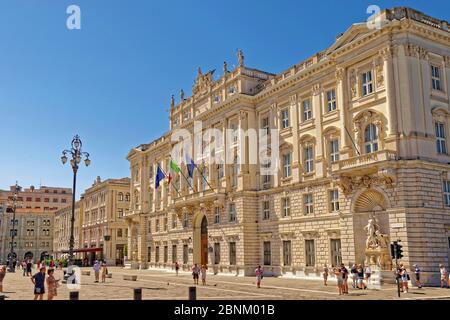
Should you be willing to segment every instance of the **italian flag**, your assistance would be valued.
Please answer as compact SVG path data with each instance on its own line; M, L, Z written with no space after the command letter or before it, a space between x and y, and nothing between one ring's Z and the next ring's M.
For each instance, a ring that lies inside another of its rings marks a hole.
M176 163L172 160L170 160L170 165L168 178L168 182L170 185L172 178L173 180L174 175L180 173L181 171L181 170Z

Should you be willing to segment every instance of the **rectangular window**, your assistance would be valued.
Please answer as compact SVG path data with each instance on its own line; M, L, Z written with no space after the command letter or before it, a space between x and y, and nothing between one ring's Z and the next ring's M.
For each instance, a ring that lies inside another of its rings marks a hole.
M444 180L443 183L444 201L446 207L450 207L450 181L446 180Z
M121 228L117 229L117 236L118 238L122 238L123 234L123 232Z
M159 219L156 219L155 224L155 232L159 232L160 230Z
M214 243L214 264L220 264L220 243Z
M447 154L446 146L445 129L444 123L438 122L436 122L435 125L436 138L436 142L437 150L438 154Z
M303 121L311 120L312 116L311 101L309 100L304 100L302 106L303 104Z
M164 263L167 263L168 261L168 246L164 246Z
M305 173L309 173L314 171L314 159L313 150L312 146L307 146L309 147L304 148L304 160L305 168L304 166L305 172Z
M339 143L338 139L334 139L330 141L330 158L331 162L335 162L339 161Z
M327 94L327 104L328 112L330 112L336 110L336 97L335 90L333 89L328 91L327 90L326 96Z
M229 206L229 221L231 222L235 222L236 220L236 210L235 205L234 203L230 203Z
M160 254L159 250L160 252L159 248L160 250L159 246L156 246L155 251L155 262L158 263L159 263L159 252Z
M270 220L270 202L268 201L263 201L262 207L263 209L263 220Z
M330 243L331 249L331 253L332 267L340 266L342 262L341 249L341 243L340 239L331 239Z
M172 214L172 229L176 229L177 225L177 218L176 214Z
M187 264L188 262L188 245L183 245L183 264Z
M224 177L224 165L222 164L218 164L217 167L217 177L219 181Z
M286 217L290 216L290 198L286 197L287 198L282 198L283 212L283 217Z
M331 212L335 212L339 211L339 194L338 189L335 189L330 191L330 206Z
M290 109L286 108L281 111L281 125L282 129L288 128L289 126L289 110Z
M183 228L187 228L189 224L188 215L186 212L183 215Z
M285 178L290 177L291 175L291 153L288 153L283 155L283 173Z
M263 259L264 265L271 265L271 242L269 241L264 241L263 244Z
M365 96L370 94L373 92L373 88L372 73L373 72L369 71L362 74L362 92L363 96Z
M148 247L148 262L151 262L151 247Z
M121 218L124 216L124 210L121 208L119 208L118 211L118 217Z
M440 68L436 66L431 66L431 73L432 85L432 89L435 90L442 91L440 76Z
M172 245L172 263L178 262L177 261L177 245Z
M230 265L236 265L236 243L234 242L230 242L229 245L229 259Z
M215 207L214 216L214 222L215 224L219 224L220 222L220 207Z
M283 241L283 265L286 266L290 266L292 262L292 253L291 249L292 249L291 245L291 241Z
M164 231L167 231L168 227L168 218L166 218L168 217L164 218L164 227L163 225Z
M313 207L313 197L312 193L309 193L304 195L304 209L305 215L311 214L314 212Z
M314 240L305 240L305 254L306 266L315 266L315 247Z
M264 130L264 134L269 135L270 131L269 123L269 119L270 118L266 117L262 119L261 128L262 129Z

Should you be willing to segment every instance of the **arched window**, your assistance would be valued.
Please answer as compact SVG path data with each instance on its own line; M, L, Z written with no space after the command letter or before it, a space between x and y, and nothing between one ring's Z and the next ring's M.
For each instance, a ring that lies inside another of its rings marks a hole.
M130 193L127 193L125 196L125 200L126 202L130 202Z
M123 193L119 192L121 193L118 193L118 199L119 201L123 201L124 199Z
M364 134L364 140L365 152L368 153L372 153L378 151L378 129L376 125L372 123L366 127Z

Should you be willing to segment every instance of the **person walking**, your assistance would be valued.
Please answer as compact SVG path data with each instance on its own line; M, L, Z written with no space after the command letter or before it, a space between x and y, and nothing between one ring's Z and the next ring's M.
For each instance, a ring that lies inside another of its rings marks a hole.
M202 265L201 270L202 285L206 285L206 281L207 267L206 265Z
M175 262L175 266L176 276L178 276L179 270L179 266L178 262Z
M343 294L348 294L348 280L349 274L348 270L345 266L343 262L341 265L341 270L343 278L342 291Z
M0 293L3 292L3 281L6 275L6 267L4 266L3 265L0 269Z
M105 283L106 277L107 273L108 275L108 270L106 264L107 263L103 263L101 269L101 275L102 283Z
M256 280L257 288L260 288L261 282L261 281L263 278L263 270L259 264L258 266L255 270Z
M352 277L352 286L353 288L357 288L358 276L357 272L357 268L356 264L353 264L351 268L351 272L350 270Z
M28 260L26 266L26 275L31 277L32 275L32 264L31 260ZM39 268L38 269L39 271Z
M98 260L96 260L93 267L94 272L95 276L95 283L98 283L99 282L99 278L100 268L101 268L100 264Z
M421 270L417 264L414 264L414 269L416 285L417 285L420 290L422 288L422 284L420 280L420 278Z
M410 279L410 277L405 267L402 267L401 271L400 272L400 277L402 289L404 293L408 293L408 282Z
M25 278L27 269L27 264L25 260L24 259L21 263L22 267L23 275Z
M325 265L324 263L323 271L323 275L324 285L327 286L327 281L329 274L329 270L326 263Z
M54 278L54 269L49 269L48 272L48 276L46 282L47 282L48 292L48 300L53 300L54 297L57 296L57 290L59 279L58 280Z
M49 267L50 265L50 268L54 269L55 267L55 261L52 259L50 262Z
M342 290L343 282L343 277L342 270L339 268L334 267L333 271L335 275L337 280L337 284L339 295L342 295L343 293L343 288Z
M193 268L192 267L192 272L194 283L198 285L198 281L199 277L200 269L198 266L198 264L195 264Z
M446 269L443 264L441 264L439 265L440 271L440 276L441 288L445 287L443 286L445 285L448 289L448 273Z
M34 300L37 300L39 296L39 300L43 300L43 296L45 293L45 276L46 268L43 266L40 268L38 273L31 277L31 280L34 285Z
M360 263L357 267L358 283L358 288L361 289L366 289L367 287L364 282L364 270L361 264Z
M372 271L370 266L368 265L364 267L365 279L366 283L368 286L371 282L371 277Z

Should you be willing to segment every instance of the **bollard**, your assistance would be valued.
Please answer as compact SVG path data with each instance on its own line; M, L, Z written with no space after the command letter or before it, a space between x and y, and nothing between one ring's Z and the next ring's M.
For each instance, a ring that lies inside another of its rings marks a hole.
M79 292L77 291L74 291L70 292L70 300L79 300Z
M196 287L189 287L189 300L196 300Z
M142 300L142 288L134 288L134 300Z

